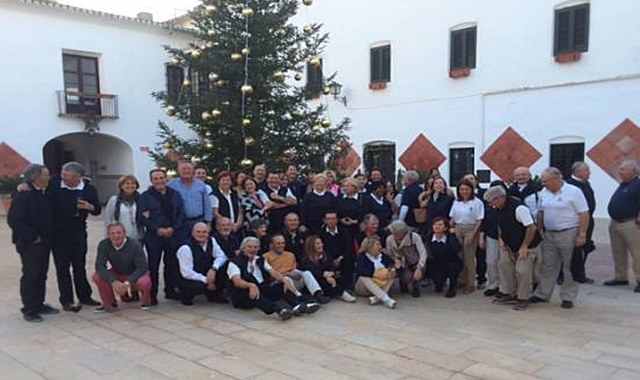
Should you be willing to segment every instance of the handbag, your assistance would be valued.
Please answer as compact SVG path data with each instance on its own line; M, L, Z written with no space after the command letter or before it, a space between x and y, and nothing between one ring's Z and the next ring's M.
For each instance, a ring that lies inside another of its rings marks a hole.
M418 250L413 240L413 233L409 231L410 237L410 242L411 244L407 246L403 246L401 249L401 255L405 262L405 266L409 267L417 265L419 261L420 257Z

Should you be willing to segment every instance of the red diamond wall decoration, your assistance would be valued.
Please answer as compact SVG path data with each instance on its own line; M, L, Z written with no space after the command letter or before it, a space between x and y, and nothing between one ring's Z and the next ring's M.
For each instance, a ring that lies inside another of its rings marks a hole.
M519 166L530 167L542 156L540 152L510 126L493 143L484 153L480 158L496 175L504 181L511 182L514 170Z
M399 162L408 170L414 170L427 172L439 167L446 160L446 156L441 152L421 133L404 152L399 158Z
M617 173L618 167L624 160L631 159L640 160L640 128L629 119L626 119L614 129L590 150L587 152L587 156L612 177L617 181L619 181Z
M6 143L2 142L0 145L0 178L10 176L10 177L19 176L22 172L30 163L27 159L22 156Z

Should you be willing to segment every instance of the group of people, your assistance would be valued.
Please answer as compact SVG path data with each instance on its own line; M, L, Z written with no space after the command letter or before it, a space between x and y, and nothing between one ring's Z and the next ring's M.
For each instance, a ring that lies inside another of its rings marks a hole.
M498 304L510 304L517 310L526 309L530 303L547 302L556 284L561 284L562 307L572 308L580 283L592 282L585 274L585 258L595 248L591 239L595 204L588 165L580 161L573 166L573 175L565 180L556 167L543 171L541 184L534 182L528 168L516 168L511 185L496 180L485 191L472 173L459 180L454 193L436 170L422 185L417 171L408 171L402 176L403 191L398 194L378 169L336 182L335 172L310 173L304 182L293 164L284 173L258 164L251 174L221 171L210 186L207 169L185 161L178 163L178 177L169 181L166 171L156 168L149 173L150 187L142 193L137 178L128 174L118 180L118 193L110 198L102 212L96 189L84 177L84 167L74 161L63 165L60 175L51 178L46 167L34 164L24 170L24 184L17 189L8 219L23 268L20 286L25 321L42 322L42 315L60 312L44 302L49 255L53 251L62 309L77 313L83 305L95 306L95 312L111 312L118 309L118 302L139 302L143 310L157 305L161 282L165 298L193 306L195 297L202 295L210 302L229 303L240 309L256 308L283 319L313 313L334 298L353 304L360 295L370 303L396 308L390 292L397 278L401 292L420 298L421 287L431 283L435 291L449 297L482 289ZM634 161L625 161L620 167L621 185L610 201L612 249L616 263L615 278L604 285L627 285L627 250L632 254L636 276L640 276L640 218L640 170ZM87 217L104 213L105 237L98 245L93 278L102 302L93 300L86 273Z

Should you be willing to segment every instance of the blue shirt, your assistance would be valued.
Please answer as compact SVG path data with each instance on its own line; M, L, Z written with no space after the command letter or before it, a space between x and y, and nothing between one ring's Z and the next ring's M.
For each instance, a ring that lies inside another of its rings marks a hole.
M183 201L187 219L201 218L206 222L211 222L213 219L213 211L209 195L205 183L195 178L189 187L185 186L183 182L178 178L169 181L167 186L179 193Z
M401 206L408 206L408 211L406 216L405 221L408 226L414 227L418 227L418 225L415 221L413 210L420 207L419 202L419 197L423 190L421 186L417 183L413 183L404 189L402 199Z
M627 183L621 183L612 196L608 206L608 212L611 219L620 222L637 218L640 211L640 178L638 177Z

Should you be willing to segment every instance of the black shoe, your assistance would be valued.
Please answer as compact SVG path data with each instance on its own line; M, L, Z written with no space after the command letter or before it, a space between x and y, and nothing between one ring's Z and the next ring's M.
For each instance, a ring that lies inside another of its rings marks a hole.
M82 309L82 305L80 304L65 304L63 305L62 306L63 310L66 311L77 313L78 312Z
M302 314L306 312L306 306L304 303L300 303L292 308L291 312L293 316L298 317L302 315Z
M305 306L305 312L308 314L312 314L316 312L320 309L321 305L320 304L315 302L310 302L312 303L307 303Z
M290 319L292 316L291 310L290 312L289 309L284 308L277 312L277 313L281 320L285 321L286 320Z
M499 291L496 287L496 289L489 289L485 290L484 295L485 296L490 297L494 296L499 293Z
M27 314L23 314L23 319L28 322L32 322L36 323L43 322L44 319L38 314L36 313L31 313Z
M640 283L639 281L634 289L635 294L636 293L640 293Z
M521 300L519 298L513 308L513 310L519 311L523 311L524 310L528 307L529 303L529 301L525 299L526 300Z
M437 293L441 293L443 292L444 286L440 286L436 285L435 288L435 292Z
M222 304L228 304L229 302L230 301L226 298L222 296L218 295L215 295L208 298L207 299L208 302Z
M101 303L91 298L84 300L81 301L81 304L88 306L100 306L101 304Z
M584 277L586 278L573 279L577 282L581 284L593 284L595 280L588 278Z
M529 298L529 302L533 304L538 303L544 303L548 302L548 301L541 298L537 296L532 296Z
M326 304L330 302L331 298L323 294L322 291L317 291L313 298L316 302L320 304Z
M181 301L182 305L189 306L193 306L194 304L192 300L182 299Z
M456 296L456 291L455 287L451 286L448 290L445 295L446 298L452 298Z
M400 292L404 294L409 292L408 286L406 285L401 284L400 287Z
M607 286L620 286L629 285L629 281L628 280L624 280L612 279L614 280L609 280L604 282L604 285Z
M569 301L563 300L561 304L561 307L567 309L573 308L573 306L574 306L572 301Z
M478 282L477 287L478 290L481 290L485 288L486 286L486 282Z
M415 298L419 298L420 296L420 290L418 285L417 284L413 286L412 293L412 297Z
M173 291L169 291L165 292L165 297L166 299L177 300L181 300L180 293L174 290Z
M43 304L39 311L39 314L44 315L48 315L59 314L60 312L58 309L54 308L47 304Z

